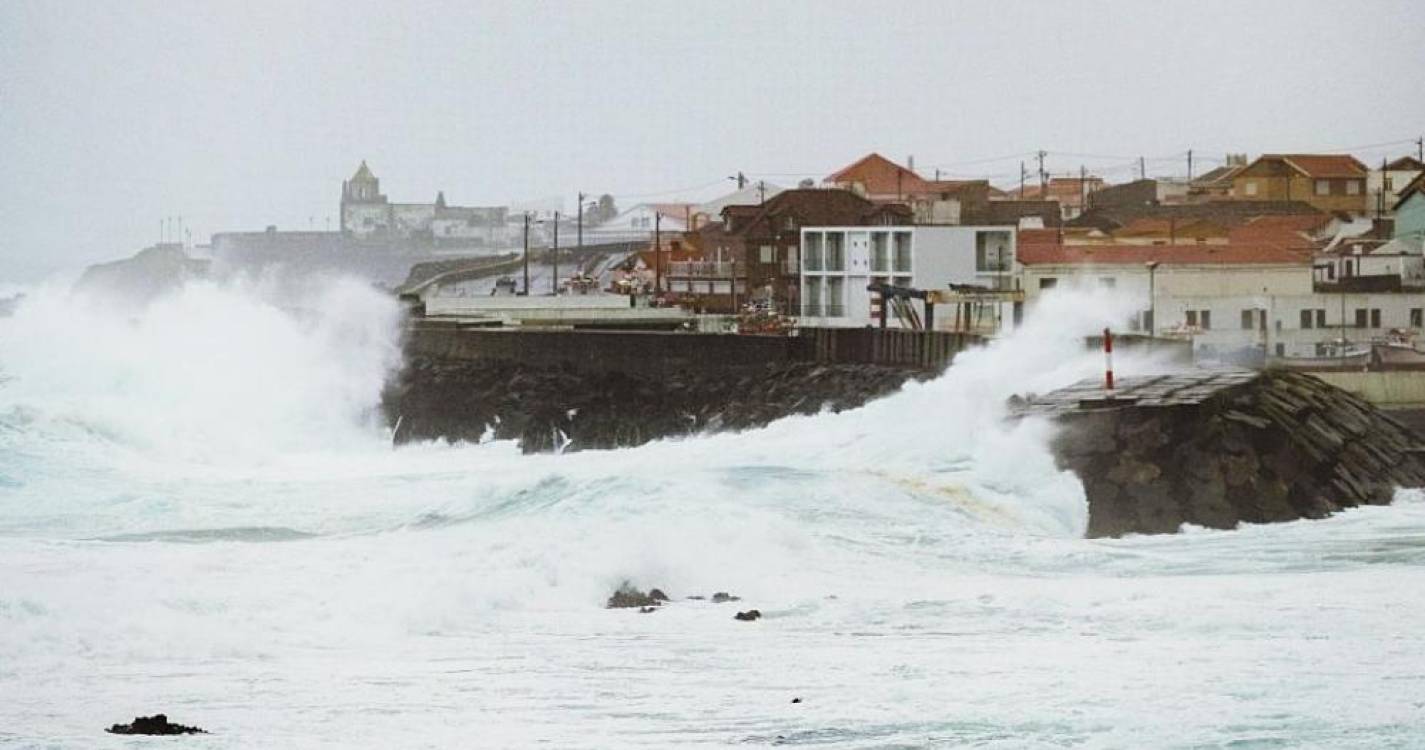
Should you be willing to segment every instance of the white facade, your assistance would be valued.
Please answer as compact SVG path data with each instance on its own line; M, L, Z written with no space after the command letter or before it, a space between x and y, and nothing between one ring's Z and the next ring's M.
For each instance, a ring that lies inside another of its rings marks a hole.
M1155 317L1154 335L1190 337L1197 355L1210 358L1254 348L1275 356L1316 357L1318 344L1342 338L1362 343L1387 335L1393 328L1420 331L1425 324L1425 293L1417 291L1360 293L1317 290L1313 285L1313 268L1305 264L1162 264L1150 272L1143 263L1036 264L1023 269L1022 280L1028 306L1053 289L1080 287L1110 291L1141 302L1140 312L1128 324L1131 330L1142 330Z
M584 226L584 244L596 244L626 242L640 242L653 239L655 232L655 223L662 233L669 236L687 231L686 217L663 214L661 220L657 220L657 208L652 204L640 204L627 209L608 221L593 227Z
M1017 231L1012 227L938 226L846 226L840 227L809 227L801 229L800 270L801 323L810 326L861 327L880 324L879 312L875 307L875 295L866 289L874 281L925 290L948 290L950 285L974 285L992 289L1012 288ZM902 327L902 323L893 316L887 318L887 327Z

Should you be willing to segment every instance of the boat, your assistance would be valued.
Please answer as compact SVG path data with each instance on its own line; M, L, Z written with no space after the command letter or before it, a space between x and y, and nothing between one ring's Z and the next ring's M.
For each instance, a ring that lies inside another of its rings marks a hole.
M1425 365L1425 349L1421 349L1414 340L1413 332L1401 329L1392 329L1386 337L1372 342L1372 351L1374 360L1378 363L1392 365Z
M1270 359L1269 365L1293 369L1306 369L1364 368L1372 362L1373 352L1371 346L1352 342L1342 339L1318 343L1314 356L1278 356Z

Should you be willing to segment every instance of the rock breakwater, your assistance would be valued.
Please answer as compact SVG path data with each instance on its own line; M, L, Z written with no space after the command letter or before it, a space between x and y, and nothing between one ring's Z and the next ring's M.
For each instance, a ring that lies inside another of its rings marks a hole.
M534 366L507 360L468 361L415 357L383 393L383 409L399 443L424 440L476 441L488 437L517 440L525 452L627 447L662 438L708 431L737 430L761 426L784 416L850 409L898 390L907 380L931 377L935 371L886 366L779 362L764 367L729 370L685 370L655 378L622 371L592 372L565 367Z
M1073 470L1083 482L1089 505L1088 536L1117 536L1128 533L1172 533L1185 524L1228 529L1242 522L1261 523L1323 517L1350 506L1390 503L1397 488L1425 486L1425 441L1398 421L1360 398L1300 372L1270 371L1260 375L1221 376L1177 377L1128 384L1119 391L1124 398L1141 400L1115 407L1063 399L1054 415L1064 427L1052 446L1061 467Z

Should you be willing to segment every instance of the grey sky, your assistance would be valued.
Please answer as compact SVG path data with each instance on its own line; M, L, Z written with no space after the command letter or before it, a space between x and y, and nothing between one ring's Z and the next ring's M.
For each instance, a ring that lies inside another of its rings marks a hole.
M1112 181L1130 178L1126 157L1147 156L1151 173L1182 173L1181 153L1191 146L1208 167L1226 151L1325 150L1413 139L1425 131L1425 103L1417 74L1425 46L1425 28L1417 2L923 3L810 2L540 3L37 2L0 0L0 281L24 280L67 266L129 254L156 239L162 216L183 214L197 241L227 229L322 228L335 213L340 184L364 157L394 200L429 201L440 188L456 204L487 204L591 191L669 199L710 195L735 170L791 185L802 175L819 177L873 149L899 160L913 153L918 169L1012 182L1022 154L1044 147L1055 171L1100 168ZM1368 161L1414 149L1398 144L1355 150Z

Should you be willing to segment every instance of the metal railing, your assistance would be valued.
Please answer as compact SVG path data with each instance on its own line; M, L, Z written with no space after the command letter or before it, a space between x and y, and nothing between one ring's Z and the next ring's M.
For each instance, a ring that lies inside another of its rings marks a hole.
M736 275L740 277L745 276L745 269L738 269L736 263L730 262L706 261L674 261L669 264L668 275L672 277L702 278L711 279L726 279Z

